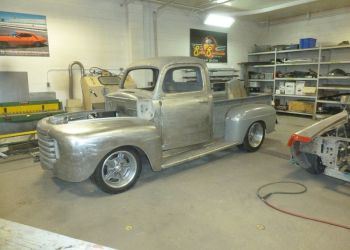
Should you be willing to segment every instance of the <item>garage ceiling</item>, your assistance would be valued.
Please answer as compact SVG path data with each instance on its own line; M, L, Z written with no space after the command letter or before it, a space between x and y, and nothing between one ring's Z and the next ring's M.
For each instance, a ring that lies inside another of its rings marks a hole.
M350 7L350 0L145 0L151 2L155 2L162 5L169 5L182 8L190 9L199 13L214 12L221 12L226 13L241 19L256 21L263 21L270 20L270 21L304 15L308 13L315 13L347 7Z

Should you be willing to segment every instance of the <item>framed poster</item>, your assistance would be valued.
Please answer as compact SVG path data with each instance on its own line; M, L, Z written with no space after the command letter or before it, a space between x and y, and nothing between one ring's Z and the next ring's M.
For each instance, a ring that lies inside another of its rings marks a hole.
M35 15L22 13L10 12L6 12L0 11L0 56L49 56L49 50L46 17L41 15Z
M197 57L203 59L207 62L212 63L227 63L227 33L209 31L194 29L190 29L190 55L193 57Z

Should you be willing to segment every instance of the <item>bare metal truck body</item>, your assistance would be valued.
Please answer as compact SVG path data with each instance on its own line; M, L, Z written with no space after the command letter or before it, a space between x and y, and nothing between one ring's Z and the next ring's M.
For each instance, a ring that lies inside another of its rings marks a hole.
M293 134L288 141L288 145L291 149L292 158L294 159L295 163L305 169L310 173L315 174L319 174L323 173L326 175L346 181L350 183L350 130L349 113L345 109L344 111L320 121L304 129Z
M91 176L103 191L114 193L125 191L135 183L140 173L143 164L148 161L153 170L157 171L219 151L237 145L249 151L256 151L263 142L265 134L274 131L276 119L276 111L269 105L271 96L262 96L214 100L206 65L202 60L186 57L170 57L150 59L132 65L125 71L122 83L127 79L135 79L135 86L130 89L121 89L114 93L107 95L105 111L97 112L83 112L60 115L41 120L37 126L40 150L40 158L43 168L52 170L55 176L66 181L77 182L85 180ZM182 73L189 73L189 76Z

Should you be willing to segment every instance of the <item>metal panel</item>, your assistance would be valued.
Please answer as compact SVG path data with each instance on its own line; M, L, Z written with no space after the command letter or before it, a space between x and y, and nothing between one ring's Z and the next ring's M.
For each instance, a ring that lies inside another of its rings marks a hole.
M29 96L28 77L27 72L0 72L0 102L28 102L29 100Z
M55 100L56 98L56 92L32 92L30 93L29 94L29 101L40 101Z

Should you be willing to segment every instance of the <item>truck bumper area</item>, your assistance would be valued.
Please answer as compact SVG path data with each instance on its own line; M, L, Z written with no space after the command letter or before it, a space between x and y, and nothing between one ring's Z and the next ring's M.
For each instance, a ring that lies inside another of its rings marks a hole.
M45 129L45 121L41 120L39 123L37 128L40 153L40 161L43 169L52 171L55 177L70 182L80 182L89 178L93 173L100 160L97 156L96 148L92 145L84 145L84 147L73 147L70 143L63 140L59 142L50 136L47 129ZM79 141L74 143L80 143Z

